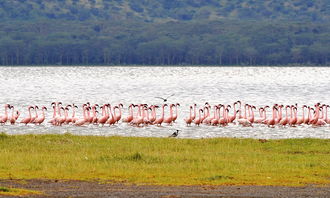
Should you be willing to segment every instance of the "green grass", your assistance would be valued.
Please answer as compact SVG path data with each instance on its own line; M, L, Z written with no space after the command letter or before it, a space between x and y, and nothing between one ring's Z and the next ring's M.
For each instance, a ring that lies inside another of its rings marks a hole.
M0 185L0 197L1 195L12 196L18 196L33 195L33 194L38 195L42 194L41 192L29 190L23 189L12 188L2 187Z
M330 184L330 140L312 139L298 139L270 140L264 143L251 139L224 138L208 139L182 139L160 138L110 137L59 135L12 135L0 134L0 178L27 179L39 178L52 179L98 180L142 184L189 185L278 185L295 186L311 184L324 185Z

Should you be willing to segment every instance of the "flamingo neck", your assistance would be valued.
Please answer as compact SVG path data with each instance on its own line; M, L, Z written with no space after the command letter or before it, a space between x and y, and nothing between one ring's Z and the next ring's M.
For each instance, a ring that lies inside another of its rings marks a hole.
M54 110L53 114L53 118L57 117L56 116L56 107L54 106L53 110Z
M163 104L162 109L162 114L161 118L163 119L164 118L165 110L165 106Z
M302 118L304 121L304 108L306 107L302 107Z
M233 110L234 108L234 112L233 116L236 117L236 105L234 103L233 107L234 105Z
M29 108L29 117L31 120L31 108Z
M189 117L191 120L192 116L192 108L190 108L190 112Z

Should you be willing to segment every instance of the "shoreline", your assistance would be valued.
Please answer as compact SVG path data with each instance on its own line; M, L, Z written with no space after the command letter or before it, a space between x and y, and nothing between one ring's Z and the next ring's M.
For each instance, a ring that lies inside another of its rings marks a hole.
M330 185L321 187L310 185L302 187L269 186L211 186L205 185L189 186L140 185L117 183L101 183L97 181L56 180L45 180L41 179L27 180L0 180L0 186L4 186L27 189L36 192L40 192L40 194L27 194L26 197L41 197L45 196L50 197L106 197L110 196L121 197L197 197L242 197L246 198L259 197L326 197L330 195Z

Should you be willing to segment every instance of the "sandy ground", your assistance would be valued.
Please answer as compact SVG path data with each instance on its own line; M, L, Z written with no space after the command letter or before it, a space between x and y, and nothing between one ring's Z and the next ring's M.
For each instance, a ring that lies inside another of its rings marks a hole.
M268 186L163 186L129 185L117 183L115 184L103 184L98 182L76 181L46 180L0 180L0 186L20 188L41 191L45 194L44 195L34 196L26 196L29 197L50 197L54 198L75 197L125 197L165 197L169 198L184 197L238 197L242 198L253 197L324 197L330 197L330 186L324 187L307 186L305 187L290 187Z

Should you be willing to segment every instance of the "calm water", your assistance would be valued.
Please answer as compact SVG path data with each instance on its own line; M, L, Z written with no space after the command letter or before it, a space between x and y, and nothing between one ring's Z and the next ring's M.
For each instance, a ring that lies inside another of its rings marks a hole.
M174 129L182 129L179 137L190 138L229 137L276 138L300 138L307 137L330 138L330 127L315 128L306 126L291 128L271 128L256 125L252 128L246 128L234 125L223 128L207 126L195 127L186 127L183 120L189 113L189 105L196 103L201 107L206 101L211 104L226 103L232 103L238 99L257 106L270 105L275 103L288 104L306 104L311 105L317 102L330 104L330 68L322 67L299 67L289 68L277 67L273 68L269 67L236 67L232 68L224 67L0 67L0 76L1 95L0 100L0 114L3 115L3 104L8 103L19 109L22 113L20 120L27 115L26 109L28 105L46 105L49 109L52 101L61 101L65 104L75 103L80 106L87 101L100 104L107 103L115 104L122 103L127 107L130 103L162 104L161 100L154 98L160 96L176 95L168 99L170 103L180 102L181 106L177 123L172 126L157 127L151 126L140 128L132 127L122 123L116 126L108 127L98 127L94 126L80 127L65 126L61 127L54 127L48 124L41 126L0 126L0 130L9 134L38 133L52 133L56 134L68 132L75 134L88 135L105 135L166 137L172 133ZM52 117L52 109L47 112L47 119ZM77 116L81 117L81 108L79 108ZM126 108L123 115L127 115Z

